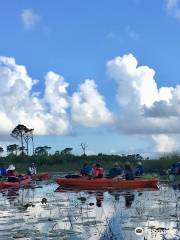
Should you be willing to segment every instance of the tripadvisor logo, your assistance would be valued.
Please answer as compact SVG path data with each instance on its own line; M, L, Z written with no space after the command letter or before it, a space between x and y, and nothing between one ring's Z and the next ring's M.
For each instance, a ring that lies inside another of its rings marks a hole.
M139 227L136 227L135 230L135 234L138 235L143 235L143 228Z

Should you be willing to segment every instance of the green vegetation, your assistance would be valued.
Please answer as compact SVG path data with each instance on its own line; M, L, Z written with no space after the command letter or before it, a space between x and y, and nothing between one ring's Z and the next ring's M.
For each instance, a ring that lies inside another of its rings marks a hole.
M145 159L138 154L126 155L118 156L120 155L107 155L103 154L93 155L88 156L84 155L79 156L71 154L68 150L64 150L60 152L56 151L53 155L49 155L48 152L41 153L38 155L29 156L25 155L19 155L11 154L5 157L0 157L0 166L5 165L3 166L7 166L10 164L15 164L18 171L26 171L28 166L33 162L38 166L38 171L79 171L83 164L86 163L93 164L97 162L101 163L106 170L112 167L112 165L116 162L123 164L127 161L131 162L132 166L136 165L138 161L142 161L143 164L147 173L157 173L162 175L165 174L166 170L170 168L173 163L180 161L180 155L175 154L167 155L155 160Z

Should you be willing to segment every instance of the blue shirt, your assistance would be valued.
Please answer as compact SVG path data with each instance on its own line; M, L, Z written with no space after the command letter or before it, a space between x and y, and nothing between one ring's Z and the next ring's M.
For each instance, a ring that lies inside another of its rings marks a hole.
M113 178L121 174L122 174L123 170L121 167L115 167L109 170L109 175L108 173L107 177Z
M134 175L132 170L126 169L124 171L124 175L126 180L133 180L134 179Z
M92 167L90 165L86 165L86 167L85 165L81 171L82 174L87 175L91 174L92 170Z
M141 166L137 166L135 170L135 176L140 176L144 174L144 167L140 165Z
M0 174L1 176L5 176L6 175L6 171L7 169L3 167L1 167L0 170Z

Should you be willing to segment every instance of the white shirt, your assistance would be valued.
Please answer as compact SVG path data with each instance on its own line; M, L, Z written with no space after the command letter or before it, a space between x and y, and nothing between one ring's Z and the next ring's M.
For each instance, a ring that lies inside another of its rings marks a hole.
M31 167L33 166L29 167L29 170L30 174L36 174L36 167Z

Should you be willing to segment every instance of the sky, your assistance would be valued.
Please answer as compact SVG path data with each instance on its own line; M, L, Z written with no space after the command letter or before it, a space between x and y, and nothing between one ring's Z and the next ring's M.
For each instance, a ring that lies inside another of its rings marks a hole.
M75 154L82 154L80 143L87 143L87 154L105 153L110 154L125 154L140 153L146 155L178 151L180 144L180 87L179 82L180 70L179 66L180 50L180 0L158 0L154 1L134 0L86 0L65 0L27 1L0 1L0 145L4 147L15 142L9 134L18 123L34 129L36 147L46 145L51 147L51 153L66 147L72 147Z

